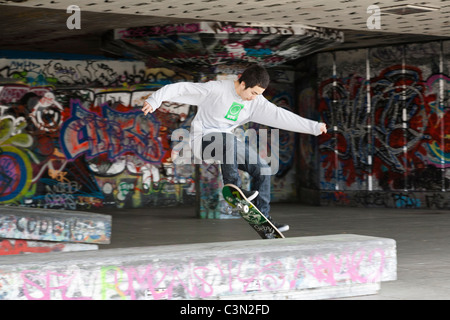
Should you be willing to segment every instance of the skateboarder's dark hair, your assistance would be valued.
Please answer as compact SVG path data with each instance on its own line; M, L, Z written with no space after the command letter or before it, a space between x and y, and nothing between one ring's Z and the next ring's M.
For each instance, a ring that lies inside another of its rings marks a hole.
M270 79L269 75L265 68L259 65L253 65L244 70L244 71L239 79L240 84L243 80L244 81L246 85L245 89L250 88L257 86L261 87L261 88L265 89L269 86Z

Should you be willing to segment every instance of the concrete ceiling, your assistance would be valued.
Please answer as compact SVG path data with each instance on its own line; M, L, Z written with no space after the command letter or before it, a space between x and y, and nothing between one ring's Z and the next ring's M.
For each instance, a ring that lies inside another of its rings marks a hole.
M381 45L444 39L450 34L450 0L435 0L418 2L410 1L344 0L186 0L104 0L87 0L75 1L81 10L81 29L69 30L65 24L71 13L66 12L67 8L73 4L73 0L35 1L4 1L0 0L0 29L2 33L0 40L0 49L43 51L103 55L109 55L101 48L101 39L105 33L114 29L207 21L220 21L254 23L273 26L288 25L305 25L313 27L322 27L342 30L344 34L344 42L331 46L327 50L377 46ZM418 4L437 9L432 11L402 15L387 13L389 7L408 4ZM371 14L366 11L370 5L377 5L381 10L381 22L380 29L370 30L367 26L367 20Z

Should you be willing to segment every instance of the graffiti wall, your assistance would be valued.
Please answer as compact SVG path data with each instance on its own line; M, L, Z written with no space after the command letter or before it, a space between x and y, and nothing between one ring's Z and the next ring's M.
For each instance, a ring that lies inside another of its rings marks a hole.
M322 120L328 124L329 132L318 140L318 151L320 156L318 187L320 191L320 203L407 208L450 208L450 198L447 194L450 187L450 164L448 140L450 136L448 99L449 93L449 72L450 42L431 42L319 54L316 58L318 80L314 86L303 88L315 91L318 100L315 106L319 110Z
M154 91L163 85L179 81L194 81L190 75L162 68L148 68L141 62L100 60L98 61L28 59L0 59L0 186L0 204L72 210L86 210L98 208L129 208L194 204L196 198L195 165L175 165L171 158L171 133L180 127L189 130L191 121L195 113L195 107L165 102L155 113L145 116L141 111L144 100ZM295 144L295 136L283 133L280 137L280 173L274 177L273 201L288 200L295 196L293 169ZM268 98L282 107L294 109L292 85L287 83L285 72L275 75L274 84L268 92ZM201 198L210 210L220 210L219 214L213 211L212 217L219 217L224 210L216 197L219 192L203 193ZM218 170L212 171L206 167L198 172L208 172L203 182L216 189L220 184L221 176Z
M151 116L144 117L140 109L145 99L158 87L171 82L192 80L190 76L163 69L147 69L143 63L121 61L20 60L0 59L0 75L5 81L0 87L0 204L8 204L71 210L101 207L135 207L192 203L195 196L192 168L176 167L170 159L170 134L175 129L189 124L191 117L189 105L165 104Z
M258 63L267 67L277 66L335 45L344 41L344 35L342 31L326 28L310 28L297 25L291 25L271 27L238 22L196 22L194 23L127 28L123 29L116 29L102 42L103 49L124 57L133 57L143 60L156 61L153 63L168 63L194 71L211 69L211 67L238 64Z

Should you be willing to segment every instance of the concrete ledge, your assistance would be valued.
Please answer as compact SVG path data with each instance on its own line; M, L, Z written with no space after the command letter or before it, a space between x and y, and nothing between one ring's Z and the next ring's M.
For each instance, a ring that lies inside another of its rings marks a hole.
M397 259L395 240L346 234L314 237L291 238L272 240L259 240L163 246L138 248L101 250L94 252L62 253L47 253L36 255L0 257L0 299L101 299L105 300L120 299L305 299L325 299L374 294L379 290L381 281L396 280Z
M111 216L100 214L88 213L76 211L68 211L8 206L0 206L0 238L32 240L71 242L105 244L109 244L111 237Z

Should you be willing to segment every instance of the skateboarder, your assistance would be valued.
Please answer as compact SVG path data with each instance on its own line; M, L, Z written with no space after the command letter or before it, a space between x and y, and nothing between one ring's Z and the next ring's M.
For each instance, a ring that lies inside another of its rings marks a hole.
M222 154L219 158L228 160L221 163L222 175L224 184L232 184L241 187L241 182L238 169L248 172L251 177L251 191L242 190L246 198L254 203L259 210L282 232L289 230L289 225L274 222L270 214L270 196L271 176L267 172L268 164L258 156L255 147L238 140L232 131L244 123L252 122L289 131L317 135L327 132L326 124L306 119L275 105L267 100L262 94L269 85L270 79L266 70L257 64L247 68L237 80L229 80L211 81L204 83L181 82L167 85L156 91L146 100L142 109L145 115L156 110L165 101L194 105L198 105L198 111L191 125L191 146L194 151L194 156L203 159L204 151L215 139L221 139L223 146ZM257 161L249 161L249 159L257 159Z

